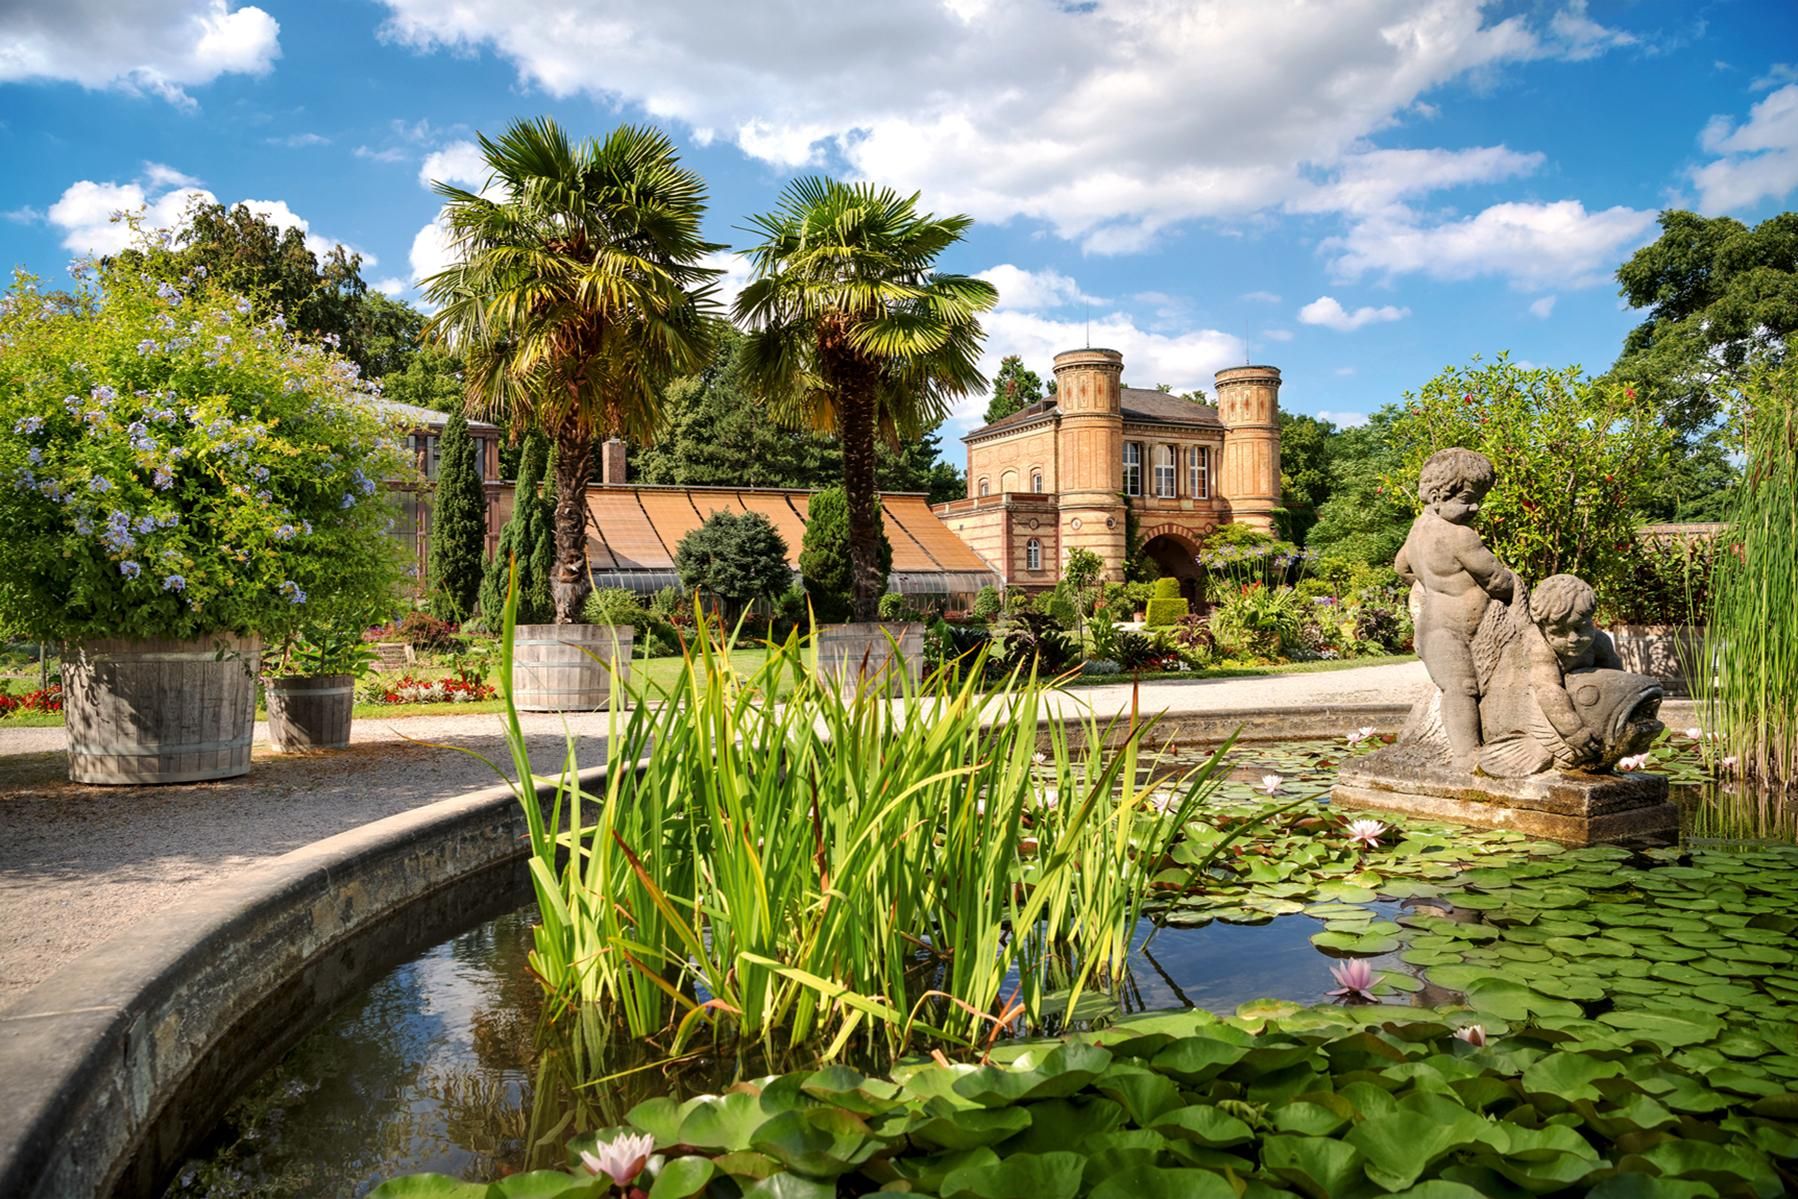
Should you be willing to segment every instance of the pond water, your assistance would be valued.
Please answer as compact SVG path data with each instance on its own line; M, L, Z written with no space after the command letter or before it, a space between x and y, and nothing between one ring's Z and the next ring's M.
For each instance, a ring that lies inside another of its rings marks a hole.
M1793 812L1782 804L1707 788L1692 756L1670 755L1660 764L1677 778L1689 825L1686 847L1644 858L1611 847L1574 852L1509 834L1410 823L1389 832L1381 849L1358 855L1319 841L1313 805L1261 831L1227 884L1173 909L1174 927L1140 927L1129 980L1116 994L1083 1002L1080 1016L1101 1022L1121 1012L1202 1008L1226 1014L1263 999L1331 1004L1332 966L1353 955L1373 966L1380 1002L1405 1005L1469 1001L1491 1020L1666 1005L1757 1021L1798 1019L1798 965L1789 949L1798 888ZM614 1052L607 1069L632 1073L576 1086L562 1050L539 1043L540 989L527 967L534 909L526 908L471 929L405 963L328 1017L243 1096L172 1180L168 1195L251 1196L361 1195L396 1174L430 1171L481 1180L562 1161L562 1145L575 1131L612 1122L647 1095L705 1093L771 1066L715 1057L666 1065L653 1054ZM1211 806L1245 812L1268 802L1250 790L1265 772L1278 772L1294 795L1326 791L1344 746L1307 743L1239 748Z

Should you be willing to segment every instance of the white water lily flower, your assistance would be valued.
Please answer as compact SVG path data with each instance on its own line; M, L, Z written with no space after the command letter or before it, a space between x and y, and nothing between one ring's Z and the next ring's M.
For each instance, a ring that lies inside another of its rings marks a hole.
M1369 819L1358 819L1349 824L1347 831L1350 839L1361 842L1367 848L1378 848L1382 834L1387 831L1387 827L1380 821Z
M1703 730L1695 726L1684 729L1684 735L1688 738L1694 740L1700 740L1703 736Z
M597 1144L594 1151L581 1151L581 1161L593 1175L607 1175L620 1187L627 1185L641 1173L654 1149L654 1138L646 1134L625 1134L612 1141Z
M1486 1045L1488 1039L1482 1025L1472 1024L1456 1029L1453 1035L1475 1047L1482 1047Z
M1616 764L1617 770L1627 773L1643 769L1648 765L1651 759L1649 753L1642 753L1628 756L1619 759Z
M1261 785L1255 789L1270 796L1280 793L1283 783L1283 776L1276 773L1270 773L1262 776Z
M1733 772L1737 769L1738 759L1735 755L1723 757L1719 765L1721 769L1726 772Z

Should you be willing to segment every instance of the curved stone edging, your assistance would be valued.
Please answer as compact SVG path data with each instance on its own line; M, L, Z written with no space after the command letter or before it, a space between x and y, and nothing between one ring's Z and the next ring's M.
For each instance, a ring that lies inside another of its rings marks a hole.
M499 785L375 821L281 856L181 901L63 967L0 1017L0 1194L25 1199L145 1193L201 1129L164 1127L163 1117L175 1096L200 1084L214 1093L200 1097L218 1111L243 1080L273 1057L266 1042L231 1051L230 1035L273 1003L281 1010L261 1022L321 1012L366 984L368 954L354 943L401 910L459 883L488 877L503 892L507 870L525 856L523 811L508 786ZM589 788L603 786L603 767L579 776Z
M526 823L510 787L499 785L378 820L283 855L194 894L69 963L0 1016L0 1196L32 1199L150 1193L196 1138L192 1123L164 1119L178 1099L215 1119L238 1089L309 1028L309 1021L371 981L370 973L440 940L442 920L480 913L469 887L515 907ZM1363 724L1394 732L1410 708L1405 704L1326 704L1309 709L1169 713L1157 724L1155 741L1216 743L1240 728L1243 742L1334 737ZM423 909L417 935L371 951L366 940L407 908ZM230 1051L233 1031L259 1027L280 1030ZM589 791L603 786L604 767L579 775Z

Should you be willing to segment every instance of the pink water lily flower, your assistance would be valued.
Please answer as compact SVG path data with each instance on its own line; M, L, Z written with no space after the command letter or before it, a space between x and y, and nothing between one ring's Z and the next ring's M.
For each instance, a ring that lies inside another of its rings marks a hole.
M1621 758L1616 762L1616 769L1621 772L1631 772L1643 769L1648 765L1651 759L1649 753L1642 753Z
M1348 733L1347 738L1349 744L1354 745L1374 737L1376 731L1373 726L1363 726Z
M612 1141L598 1143L593 1151L582 1150L580 1154L583 1164L594 1175L608 1175L619 1188L627 1185L641 1173L654 1149L654 1138L646 1134L624 1134Z
M1456 1029L1454 1035L1458 1038L1475 1047L1484 1047L1487 1043L1487 1036L1482 1025L1472 1024Z
M1733 755L1722 758L1719 764L1720 768L1725 772L1734 772L1738 764L1738 758Z
M1328 992L1328 996L1375 1001L1372 989L1374 982L1373 970L1365 959L1353 959L1331 967L1331 974L1341 986Z
M1277 794L1281 790L1283 783L1283 776L1276 773L1270 773L1262 776L1261 785L1255 789L1269 796Z
M1347 832L1351 840L1361 842L1367 849L1377 848L1380 844L1380 838L1387 830L1387 826L1380 821L1369 819L1357 819L1348 825Z

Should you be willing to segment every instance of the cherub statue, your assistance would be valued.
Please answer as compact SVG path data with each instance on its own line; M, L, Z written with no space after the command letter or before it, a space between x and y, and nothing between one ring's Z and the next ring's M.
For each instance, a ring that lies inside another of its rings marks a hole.
M1419 598L1415 640L1417 651L1441 695L1440 718L1455 769L1471 771L1478 762L1481 741L1480 680L1471 645L1493 600L1510 601L1516 588L1515 575L1488 550L1471 524L1495 478L1492 463L1481 453L1457 447L1436 452L1425 462L1419 478L1419 492L1424 505L1393 565Z

